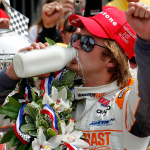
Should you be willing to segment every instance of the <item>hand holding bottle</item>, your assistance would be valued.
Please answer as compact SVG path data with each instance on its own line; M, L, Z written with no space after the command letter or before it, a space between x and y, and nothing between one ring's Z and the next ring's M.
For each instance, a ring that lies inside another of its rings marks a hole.
M32 43L31 46L27 47L24 48L19 50L19 52L24 51L29 51L34 49L38 49L37 50L45 48L46 46L50 46L49 45L48 43L41 44L43 43ZM10 78L14 80L18 80L21 78L17 76L14 71L13 64L12 63L7 67L6 71L6 75ZM44 74L37 77L39 77L44 78L50 75L49 74L48 72L47 74Z
M57 44L50 46L46 47L43 49L38 49L40 50L33 49L30 51L24 51L25 49L19 53L15 54L15 55L13 58L13 64L14 70L17 75L18 76L22 78L30 77L48 73L58 71L65 67L65 66L76 58L76 51L73 47L69 48L59 46ZM35 44L33 45L37 48L39 48L37 44ZM43 45L38 45L41 46Z

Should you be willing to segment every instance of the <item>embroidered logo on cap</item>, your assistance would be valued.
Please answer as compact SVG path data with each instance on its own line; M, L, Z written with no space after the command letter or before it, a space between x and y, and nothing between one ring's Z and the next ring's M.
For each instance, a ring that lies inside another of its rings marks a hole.
M70 22L72 23L76 23L81 19L77 18L75 19L74 19Z
M117 25L117 21L116 23L113 18L109 15L108 16L107 12L102 11L101 13L100 11L100 14L104 15L106 19L107 19L111 22L113 26L116 26Z

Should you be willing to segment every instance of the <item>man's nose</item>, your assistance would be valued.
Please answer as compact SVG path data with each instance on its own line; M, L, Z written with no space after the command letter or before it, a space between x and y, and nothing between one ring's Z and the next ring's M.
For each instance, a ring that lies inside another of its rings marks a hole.
M80 39L76 41L71 45L76 49L81 49L80 43Z

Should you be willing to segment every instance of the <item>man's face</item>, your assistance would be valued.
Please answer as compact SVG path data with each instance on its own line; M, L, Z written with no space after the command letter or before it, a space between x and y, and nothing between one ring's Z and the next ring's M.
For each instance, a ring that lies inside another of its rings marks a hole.
M126 0L129 2L139 2L139 0Z
M73 32L68 32L67 30L64 34L63 41L64 39L64 43L68 45L70 41L71 36ZM73 33L77 33L80 32L80 28L76 28L78 29ZM72 25L70 24L68 20L67 25L68 26Z
M98 74L103 72L103 71L107 69L106 64L107 59L106 59L102 61L101 59L102 53L105 49L100 47L96 45L94 47L92 51L90 52L86 52L81 48L80 44L80 40L77 40L77 41L73 43L73 47L78 51L78 56L82 66L83 72L82 74L81 66L78 71L78 63L77 59L74 60L72 64L70 64L69 69L72 70L76 71L77 74L81 77L83 77L83 73L84 73L84 77L89 76L94 74ZM95 43L96 44L100 45L105 46L104 41L104 39L97 37L93 35L84 27L85 28L82 28L80 33L78 34L82 35L80 36L85 35L89 36L94 39Z

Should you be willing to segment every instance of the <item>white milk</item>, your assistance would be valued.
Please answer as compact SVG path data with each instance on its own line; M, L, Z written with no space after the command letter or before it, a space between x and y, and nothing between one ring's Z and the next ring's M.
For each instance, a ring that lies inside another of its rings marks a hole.
M72 61L76 58L76 50L72 47L73 48L69 48L61 47L55 44L56 45L47 47L44 49L37 50L25 51L17 53L13 58L13 64L14 70L18 77L24 78L34 76L57 71L62 69L68 63Z

